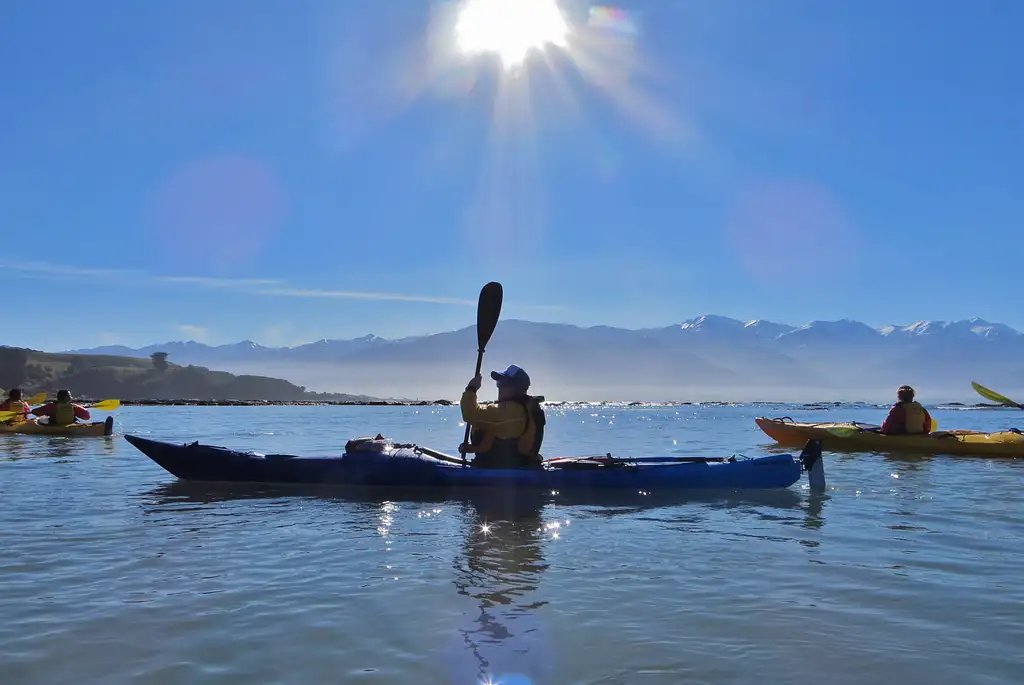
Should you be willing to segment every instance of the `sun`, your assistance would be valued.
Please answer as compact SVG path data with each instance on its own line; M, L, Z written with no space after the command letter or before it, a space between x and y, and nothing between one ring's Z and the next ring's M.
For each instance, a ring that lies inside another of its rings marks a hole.
M463 54L494 53L500 57L506 69L514 68L522 63L531 49L541 49L550 44L566 49L569 27L555 0L465 0L455 27L456 44Z

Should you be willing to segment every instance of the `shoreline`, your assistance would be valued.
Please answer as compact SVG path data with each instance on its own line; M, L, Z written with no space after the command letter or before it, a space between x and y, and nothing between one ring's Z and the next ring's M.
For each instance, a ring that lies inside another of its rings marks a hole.
M417 407L432 406L451 407L458 406L458 401L444 399L430 400L258 400L203 400L182 398L178 399L149 399L121 400L121 406L237 406L244 407L275 406L364 406ZM636 401L594 400L590 401L547 401L542 404L549 407L570 406L623 406L630 407L717 406L768 406L785 405L810 410L824 410L849 406L878 407L889 406L889 402L880 404L861 401L845 402L840 401L820 402L794 402L765 400L743 401L669 401L662 402ZM981 409L1002 409L1006 406L989 403L975 403L950 402L934 404L933 407L947 407ZM100 400L96 398L76 398L77 403L88 404Z

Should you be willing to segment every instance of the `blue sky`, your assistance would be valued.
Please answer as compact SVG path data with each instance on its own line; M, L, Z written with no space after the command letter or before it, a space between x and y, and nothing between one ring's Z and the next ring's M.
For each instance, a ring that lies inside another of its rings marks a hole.
M620 2L618 20L605 28L588 24L588 5L561 3L572 29L566 50L551 47L508 72L492 57L455 54L453 8L415 0L324 2L252 0L141 2L94 0L16 4L0 29L0 150L0 221L11 237L0 252L0 287L20 302L0 342L49 349L193 338L217 344L250 338L269 345L375 333L393 337L471 325L478 288L491 279L505 284L505 317L634 327L666 324L704 313L793 322L850 317L876 325L980 316L1024 329L1017 274L1021 251L1024 95L1019 87L1021 4L1010 2L744 0Z

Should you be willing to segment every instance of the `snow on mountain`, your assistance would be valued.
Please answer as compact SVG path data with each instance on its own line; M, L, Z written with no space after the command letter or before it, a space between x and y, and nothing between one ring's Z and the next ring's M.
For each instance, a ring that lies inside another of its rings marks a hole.
M744 328L747 332L752 333L758 338L767 339L775 339L782 335L793 331L795 328L789 325L776 323L764 320L756 319L745 323Z
M880 330L884 336L925 337L966 340L978 337L990 340L1001 339L1017 340L1022 334L1010 327L1003 324L992 323L979 318L973 318L962 321L921 321L905 326L887 326Z
M361 337L347 340L331 339L322 339L318 341L290 348L280 348L281 355L290 357L298 360L313 361L323 361L335 359L376 347L388 344L390 341L373 334L368 334Z
M744 327L743 323L735 319L716 315L702 315L702 316L687 320L679 325L680 329L688 331L721 334L737 334L741 332Z

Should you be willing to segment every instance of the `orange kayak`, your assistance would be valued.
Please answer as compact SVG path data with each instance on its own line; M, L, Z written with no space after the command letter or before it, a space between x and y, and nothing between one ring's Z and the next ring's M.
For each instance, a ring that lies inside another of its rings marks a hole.
M854 422L802 423L783 418L757 417L754 422L764 433L781 445L803 445L810 438L820 439L824 448L836 451L869 451L899 453L949 454L956 455L993 458L997 457L1024 458L1024 435L1016 431L1004 431L989 433L965 430L939 431L925 435L885 435L869 429L878 427Z

